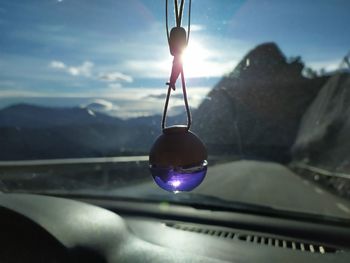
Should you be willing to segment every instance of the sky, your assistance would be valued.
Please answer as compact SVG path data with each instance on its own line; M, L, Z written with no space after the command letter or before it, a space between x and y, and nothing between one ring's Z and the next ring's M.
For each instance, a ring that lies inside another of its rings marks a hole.
M172 58L168 50L164 20L165 0L1 0L0 8L0 109L9 105L22 102L57 107L87 106L101 104L99 108L112 115L125 118L145 115L160 114L164 103L165 83L168 79L172 63ZM190 42L184 58L190 104L195 109L222 76L230 72L246 53L260 43L275 41L287 57L300 55L307 65L315 69L335 70L342 58L350 49L350 34L348 33L350 1L344 0L302 0L285 1L281 0L192 0L192 26ZM177 89L171 103L174 115L181 107L181 89ZM170 9L171 21L173 13Z

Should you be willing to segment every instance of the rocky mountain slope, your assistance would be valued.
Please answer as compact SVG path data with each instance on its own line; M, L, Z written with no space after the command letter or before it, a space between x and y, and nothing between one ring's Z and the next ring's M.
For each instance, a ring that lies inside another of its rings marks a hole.
M326 169L333 172L337 172L350 173L350 162L349 158L350 154L350 118L350 73L342 73L332 77L324 86L317 97L307 110L302 120L296 141L293 147L294 159L301 160L309 164Z
M258 46L247 54L232 72L221 80L208 95L207 99L202 103L194 115L194 129L205 142L212 153L219 152L238 154L245 157L268 159L283 161L288 161L290 148L294 142L302 115L313 100L322 86L326 82L327 77L309 79L302 76L304 66L299 59L288 61L275 43L267 43Z

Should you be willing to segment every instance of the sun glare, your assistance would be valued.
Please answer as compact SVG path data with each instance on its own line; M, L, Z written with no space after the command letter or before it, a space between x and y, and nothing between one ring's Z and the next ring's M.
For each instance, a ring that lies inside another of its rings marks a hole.
M188 46L184 52L182 58L184 69L184 73L186 78L200 78L221 77L225 74L231 71L236 63L236 61L230 58L224 51L215 49L209 49L200 42L195 40L191 39ZM156 61L155 66L156 64L155 71L162 72L165 74L169 74L170 72L169 67L172 63L174 57L168 56L166 60ZM144 68L144 64L142 64L142 68Z
M210 55L210 51L208 50L199 43L193 40L194 41L191 40L189 44L189 45L184 52L183 57L184 66L186 77L190 78L203 77L210 75L210 66L208 62L208 59Z

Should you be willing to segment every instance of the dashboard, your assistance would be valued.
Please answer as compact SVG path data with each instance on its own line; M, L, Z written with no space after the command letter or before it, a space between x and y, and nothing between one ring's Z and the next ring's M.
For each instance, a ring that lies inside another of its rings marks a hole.
M287 219L242 213L197 209L192 207L163 203L139 202L86 198L64 198L40 195L22 194L0 194L0 262L112 262L283 262L350 262L350 230L347 224L339 222L327 223Z

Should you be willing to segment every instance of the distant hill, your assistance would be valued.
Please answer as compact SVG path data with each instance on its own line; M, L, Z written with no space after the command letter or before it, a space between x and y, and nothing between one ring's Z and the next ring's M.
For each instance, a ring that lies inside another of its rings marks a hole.
M232 72L221 80L208 95L206 100L202 103L194 114L193 129L205 141L211 153L220 152L240 155L246 157L258 158L281 161L287 161L289 157L289 151L294 142L302 115L313 100L322 86L327 81L328 77L323 77L310 79L303 77L302 73L304 66L299 58L289 62L275 43L267 43L258 46L247 54Z
M154 125L154 122L147 122L142 119L128 120L127 121L112 117L83 108L50 108L23 104L19 104L0 110L0 160L7 160L38 159L62 158L95 157L117 155L130 155L142 153L146 153L156 137L160 132L159 125Z
M36 128L42 128L73 125L79 124L80 125L89 125L101 123L106 124L120 124L123 122L119 119L115 118L84 108L77 107L73 108L56 108L44 107L26 104L17 104L6 108L0 111L0 127Z

